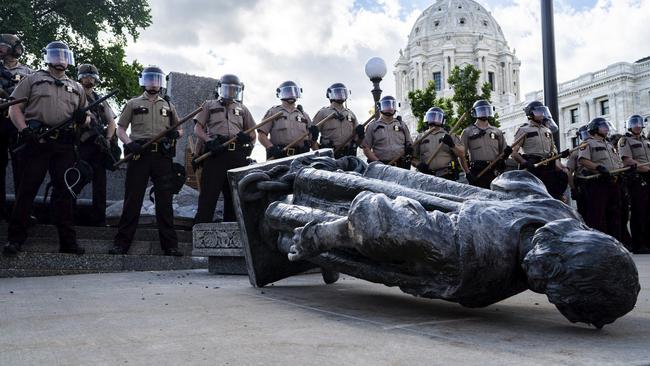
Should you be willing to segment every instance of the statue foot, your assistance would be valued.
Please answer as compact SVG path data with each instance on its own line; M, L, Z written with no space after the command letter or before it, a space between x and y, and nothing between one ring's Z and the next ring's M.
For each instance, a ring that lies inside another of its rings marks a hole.
M315 240L315 234L317 222L312 220L303 227L294 229L293 243L289 249L288 258L291 261L297 261L313 257L320 254L319 247Z

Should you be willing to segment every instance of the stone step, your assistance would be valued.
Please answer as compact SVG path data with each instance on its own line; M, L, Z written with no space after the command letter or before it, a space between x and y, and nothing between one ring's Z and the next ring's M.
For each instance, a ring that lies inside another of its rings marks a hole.
M112 241L117 233L117 228L113 227L102 227L80 226L75 226L78 239L107 240ZM37 225L29 229L29 236L37 238L56 238L56 227L53 225ZM133 241L151 241L158 242L159 238L157 229L150 227L138 227ZM192 243L192 230L176 230L179 242L183 242ZM6 239L7 231L7 224L3 222L0 226L0 239Z
M131 271L159 271L193 269L202 269L207 268L207 259L203 257L178 257L147 255L123 255L89 254L81 255L50 253L28 253L24 252L15 257L9 257L0 256L0 277L23 277L94 273L126 272Z

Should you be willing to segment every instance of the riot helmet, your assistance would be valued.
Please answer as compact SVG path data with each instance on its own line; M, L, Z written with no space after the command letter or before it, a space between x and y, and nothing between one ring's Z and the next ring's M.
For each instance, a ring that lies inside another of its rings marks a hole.
M99 83L101 81L99 75L98 70L94 65L90 64L82 64L78 66L77 73L78 71L77 80L81 82L83 78L89 77L95 80L95 83Z
M44 60L47 65L62 71L70 65L75 65L74 54L70 49L66 43L61 41L53 41L48 44L42 51Z
M588 127L588 125L582 125L576 132L576 136L580 142L584 142L589 136Z
M545 125L548 128L554 133L558 131L558 127L554 120L549 108L539 101L533 101L528 103L524 109L524 111L529 120Z
M143 69L139 76L139 85L149 92L149 91L153 91L157 92L161 89L165 87L165 82L166 78L161 68L157 66L148 66ZM159 88L156 90L153 88Z
M281 100L285 101L294 102L301 97L302 89L295 82L291 81L285 81L279 85L279 86L276 90L276 96Z
M614 128L609 121L602 117L596 117L590 121L587 127L589 134L594 135L598 135L604 138L606 138L614 132Z
M387 95L387 96L382 97L378 103L378 108L380 112L381 113L388 116L392 116L397 112L398 104L395 98L391 96Z
M441 108L435 107L431 107L426 113L424 117L424 121L430 126L433 125L439 127L444 126L445 120L444 116L444 112Z
M629 132L630 131L634 128L639 128L639 134L641 131L645 126L645 120L642 116L638 115L632 115L627 119L626 124L626 128Z
M334 83L327 89L326 93L326 97L331 101L335 102L342 103L346 101L350 92L347 88L343 83Z
M489 118L494 116L494 107L486 100L482 99L476 101L473 105L471 109L471 116L476 119L486 120Z
M225 74L220 79L217 84L217 96L230 101L241 101L244 87L240 80L236 75L232 74Z
M24 47L21 40L17 35L11 34L0 34L0 47L7 47L7 54L9 54L15 58L19 58L24 52Z

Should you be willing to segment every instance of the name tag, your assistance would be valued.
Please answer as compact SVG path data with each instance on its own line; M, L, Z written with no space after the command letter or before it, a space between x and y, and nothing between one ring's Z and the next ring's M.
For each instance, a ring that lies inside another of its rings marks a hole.
M147 107L143 106L139 106L133 110L133 114L137 115L140 114L148 114L149 110Z

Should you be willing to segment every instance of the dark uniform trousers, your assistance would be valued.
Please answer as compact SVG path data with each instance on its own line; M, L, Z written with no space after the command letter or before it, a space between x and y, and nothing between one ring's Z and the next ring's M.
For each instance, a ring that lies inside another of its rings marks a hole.
M194 222L195 224L212 222L218 199L222 192L224 196L224 211L223 222L232 222L236 221L230 184L227 178L227 170L248 165L245 152L238 150L224 152L216 156L212 156L205 161L201 178L197 212Z
M487 171L480 178L479 175L490 163L489 161L471 161L470 164L470 171L475 178L474 182L472 182L472 186L476 186L481 188L490 189L491 183L496 177L496 168L493 168Z
M530 170L530 172L542 181L551 196L556 199L561 199L568 186L568 177L564 172L556 170L554 161ZM536 163L542 160L542 158L534 156L528 156L524 155L525 159Z
M586 199L584 203L584 219L586 224L592 228L613 236L619 241L622 239L621 210L622 188L618 177L612 178L600 178L584 183Z
M0 117L0 201L0 219L7 215L6 219L9 220L8 212L6 212L6 173L9 162L9 156L11 156L11 161L13 176L14 188L14 192L17 192L17 187L19 186L20 178L24 169L25 164L19 164L20 158L19 154L13 154L11 151L17 139L17 133L11 121L5 117Z
M632 238L631 246L633 251L637 251L640 249L645 248L650 240L650 230L648 216L650 213L650 184L647 183L650 181L650 173L639 173L636 176L630 177L627 185L630 197L631 215L630 226Z
M94 224L105 224L106 218L107 182L107 176L104 164L105 155L97 144L90 140L80 144L79 148L80 158L88 163L93 168L92 187L92 213L91 222Z
M10 242L24 243L27 238L27 230L31 211L34 200L47 172L49 172L54 189L52 199L52 203L54 211L53 219L58 231L60 248L64 249L76 246L76 234L73 227L74 205L74 199L67 189L64 180L65 171L73 166L75 162L75 156L74 149L72 144L49 141L35 146L30 144L19 154L21 161L29 166L24 171L18 187L16 200L9 225L8 232L8 238Z
M309 152L311 148L311 144L307 145L305 144L303 145L297 144L292 148L282 152L282 156L277 158L270 155L269 156L268 149L266 156L267 160L272 159L277 159ZM277 145L281 150L287 145Z
M155 203L155 212L161 246L163 250L177 248L178 244L177 236L173 224L173 210L172 205L173 191L165 189L159 192L156 188L156 181L162 177L173 175L172 163L172 157L165 156L160 152L142 152L138 159L129 161L126 174L125 185L125 197L123 210L118 227L118 232L115 238L114 244L122 248L128 248L131 244L137 228L146 188L150 177L154 183Z

